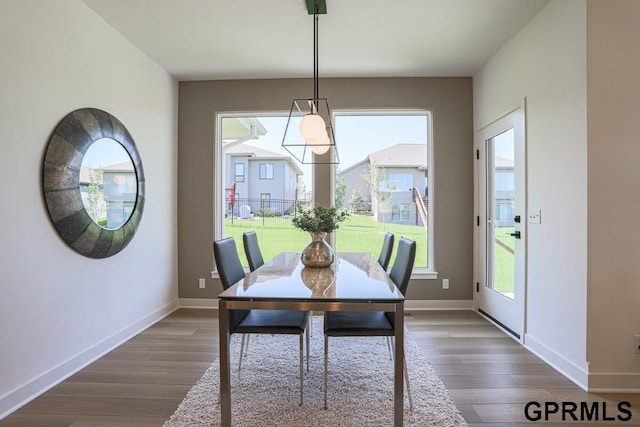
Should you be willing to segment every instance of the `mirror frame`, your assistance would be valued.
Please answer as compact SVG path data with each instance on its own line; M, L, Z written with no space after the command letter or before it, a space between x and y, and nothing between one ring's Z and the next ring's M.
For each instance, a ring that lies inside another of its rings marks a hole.
M71 112L62 119L55 129L48 142L43 163L43 191L46 206L51 220L61 238L75 251L90 258L105 258L115 255L127 246L137 231L143 213L145 198L145 179L141 160L133 139L126 128L117 118L102 110L91 108L83 108ZM121 227L112 230L103 228L93 221L87 212L82 200L79 181L82 161L87 149L95 142L104 138L113 139L121 145L128 153L134 166L137 182L137 193L135 205L130 217Z

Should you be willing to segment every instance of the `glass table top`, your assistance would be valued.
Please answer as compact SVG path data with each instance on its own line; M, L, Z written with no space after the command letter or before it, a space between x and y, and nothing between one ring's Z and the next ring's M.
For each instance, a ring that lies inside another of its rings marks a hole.
M393 283L371 253L336 253L336 260L330 268L307 268L300 262L300 253L282 252L253 272L246 275L245 278L221 293L218 298L231 299L278 299L339 301L352 300L365 300L375 302L402 301L404 297Z

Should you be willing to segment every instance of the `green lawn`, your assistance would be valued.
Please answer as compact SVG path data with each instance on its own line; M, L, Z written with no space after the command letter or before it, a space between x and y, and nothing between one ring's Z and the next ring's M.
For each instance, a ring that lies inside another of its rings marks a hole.
M377 257L381 248L385 231L393 232L396 237L396 244L401 235L417 242L417 250L415 267L427 267L427 235L424 227L392 224L385 225L375 222L371 216L363 215L351 215L347 220L341 223L336 233L336 250L344 252L370 252ZM247 220L240 220L236 218L232 221L228 218L225 223L225 237L234 237L237 243L239 254L244 266L248 266L242 245L242 235L245 231L256 230L261 250L265 260L273 258L277 253L285 251L300 252L311 240L309 234L294 227L289 220L280 220L276 223L272 222L269 226L263 226L261 219ZM395 249L391 260L392 264L395 257Z
M515 262L515 258L513 254L499 244L495 244L494 283L494 289L499 292L504 293L514 293ZM514 227L500 227L495 229L495 238L503 244L513 250L515 241L514 237L509 234L514 232Z

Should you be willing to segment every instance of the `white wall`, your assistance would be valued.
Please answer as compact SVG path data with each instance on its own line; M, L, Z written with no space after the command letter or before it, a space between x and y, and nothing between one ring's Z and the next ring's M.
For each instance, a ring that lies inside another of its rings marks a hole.
M494 56L474 77L474 124L477 131L518 105L526 97L527 121L527 208L541 208L542 224L528 226L527 244L528 258L525 345L543 357L579 384L586 388L588 370L586 353L587 327L587 162L586 111L586 2L582 0L552 0L545 8Z
M0 223L2 227L0 244L0 417L102 353L174 309L177 301L177 239L176 234L177 166L177 82L95 14L79 0L2 0L0 18L0 148ZM46 144L56 124L70 111L83 107L101 108L114 115L128 128L136 143L143 162L146 180L146 205L138 233L124 250L115 256L100 260L86 258L69 249L58 236L48 217L43 200L41 186L41 164Z
M634 353L633 335L640 335L640 248L637 223L640 216L640 167L640 133L638 125L638 104L640 97L640 58L637 45L640 38L640 3L636 0L612 0L605 2L589 0L587 9L588 27L588 124L589 194L588 345L588 360L590 364L590 389L601 390L613 389L640 392L640 354Z

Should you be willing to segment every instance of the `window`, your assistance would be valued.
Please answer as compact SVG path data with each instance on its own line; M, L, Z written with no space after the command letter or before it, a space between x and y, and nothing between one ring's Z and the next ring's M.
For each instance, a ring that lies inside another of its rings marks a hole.
M245 171L245 167L244 163L235 163L234 166L234 181L240 183L244 182L245 180L244 176L245 174L244 169Z
M383 191L410 191L413 187L413 179L412 175L408 174L389 174L389 177L387 181L380 181L380 189Z
M242 233L252 230L257 232L264 260L269 260L281 251L294 252L301 251L310 241L309 235L294 228L290 219L298 206L310 203L312 177L310 165L299 165L281 145L289 111L285 113L222 113L217 115L217 132L215 146L215 185L214 189L215 211L214 238L234 237L243 266L248 267L242 244ZM233 182L235 194L233 205L229 203L229 194Z
M410 212L411 204L397 204L392 206L392 221L408 221L410 218Z
M336 206L343 206L355 212L345 224L341 225L336 234L336 250L341 251L367 251L376 254L379 249L374 242L381 242L385 231L393 232L397 237L404 236L417 242L417 252L414 267L416 271L429 272L433 270L433 251L432 220L433 203L429 203L427 196L433 189L428 180L428 173L432 168L432 162L430 137L431 131L431 114L426 111L383 111L377 112L366 111L362 112L335 112L335 134L341 163L336 169L335 190ZM366 238L361 234L365 231L374 235Z
M264 180L270 179L268 180L270 180L274 178L274 165L271 163L263 163L259 164L259 179Z
M427 180L432 169L431 142L431 117L428 111L334 112L334 125L341 164L334 166L335 185L331 187L336 207L352 210L352 216L334 233L336 251L371 252L377 257L385 230L418 242L414 272L431 274L433 267L432 204L427 197L433 195L433 180ZM239 182L235 189L244 195L240 201L237 196L234 214L216 215L215 238L232 237L241 243L243 231L254 230L258 233L264 258L270 259L281 251L300 252L309 242L309 235L293 227L291 220L298 206L313 203L313 165L300 164L281 145L289 113L218 113L216 149L216 212L229 212L225 197L232 182ZM239 244L240 260L247 262Z

